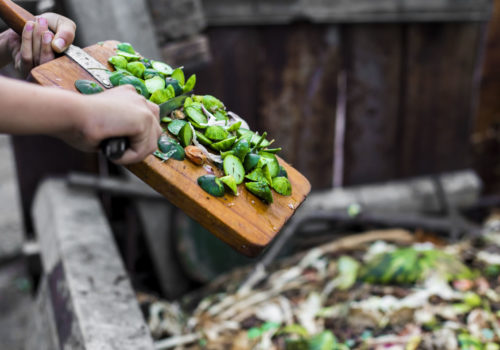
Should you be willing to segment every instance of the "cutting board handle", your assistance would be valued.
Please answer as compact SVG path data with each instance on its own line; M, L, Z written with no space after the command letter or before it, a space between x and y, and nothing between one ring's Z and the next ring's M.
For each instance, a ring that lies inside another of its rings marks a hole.
M17 34L21 35L24 27L27 21L35 21L35 16L23 8L9 0L0 0L0 16L10 28L12 28Z

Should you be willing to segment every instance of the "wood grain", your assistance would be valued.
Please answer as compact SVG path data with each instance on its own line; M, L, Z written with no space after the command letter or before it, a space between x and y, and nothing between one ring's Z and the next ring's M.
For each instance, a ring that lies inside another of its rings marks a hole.
M274 194L274 203L270 205L265 204L246 190L243 186L239 186L240 195L236 197L228 194L221 198L212 197L203 191L197 184L197 177L206 174L206 170L193 164L186 160L181 162L173 160L163 162L150 154L143 162L129 166L128 169L215 235L238 251L248 256L256 256L268 245L304 200L310 190L309 181L295 169L281 159L277 159L287 170L293 191L292 196L286 197ZM78 79L91 79L90 75L68 58L62 57L38 67L31 72L35 81L45 86L50 86L75 91L74 82ZM109 41L101 45L95 45L84 49L102 63L107 64L107 58L113 55L116 42Z

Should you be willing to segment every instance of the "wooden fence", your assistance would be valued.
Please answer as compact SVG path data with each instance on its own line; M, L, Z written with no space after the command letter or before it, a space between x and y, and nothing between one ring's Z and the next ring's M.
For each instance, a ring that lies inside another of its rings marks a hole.
M248 120L253 128L262 131L266 129L283 149L282 155L307 176L315 189L331 187L336 179L336 184L350 185L465 168L470 165L470 136L473 130L476 95L484 34L491 9L491 0L431 1L365 1L361 0L343 1L205 1L204 6L213 60L211 64L197 70L199 93L211 93L223 99L229 108Z

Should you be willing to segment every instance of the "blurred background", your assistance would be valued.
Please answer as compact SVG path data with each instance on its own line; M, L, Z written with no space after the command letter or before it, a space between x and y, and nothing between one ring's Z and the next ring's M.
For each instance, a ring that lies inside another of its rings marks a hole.
M196 93L218 96L228 108L247 120L253 130L266 131L282 149L281 156L306 176L314 189L303 209L304 215L326 210L332 215L328 220L310 220L280 242L279 256L287 255L346 234L379 227L400 226L416 229L423 227L456 240L462 233L458 215L480 223L488 209L500 204L500 0L421 1L403 0L309 0L139 0L28 0L15 2L35 13L55 11L72 18L78 25L76 44L83 47L108 39L130 42L143 56L159 59L197 75ZM19 349L25 334L16 332L30 314L30 305L43 272L38 257L42 248L38 247L32 213L34 195L44 178L64 178L70 185L96 193L112 229L122 259L134 288L169 299L178 298L237 266L256 262L238 255L168 203L157 198L130 175L96 155L80 153L48 137L1 137L0 142L0 197L0 306L10 312L0 312L0 338L8 339L8 349ZM370 213L373 217L352 221L358 211ZM450 218L445 226L429 222L430 218ZM12 67L6 67L1 74L16 77ZM419 217L406 221L408 213Z

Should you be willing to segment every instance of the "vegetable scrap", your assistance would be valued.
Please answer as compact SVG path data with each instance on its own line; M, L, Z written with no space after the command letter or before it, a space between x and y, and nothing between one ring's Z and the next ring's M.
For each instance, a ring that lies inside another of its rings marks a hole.
M186 158L200 167L210 161L223 170L224 176L217 178L211 173L199 178L198 183L203 190L217 198L229 193L238 197L238 185L243 184L252 193L266 203L273 203L273 195L271 190L282 196L291 196L292 187L285 170L279 163L275 155L281 148L268 148L274 142L266 139L267 133L259 134L250 130L247 123L234 113L227 110L223 102L211 95L196 95L191 93L196 84L196 75L192 75L186 80L182 67L174 68L163 62L148 59L139 54L129 43L119 43L116 49L116 54L107 61L116 69L109 73L111 83L115 86L128 84L134 86L137 92L155 104L174 103L174 97L185 96L184 105L174 109L168 117L164 116L160 121L166 125L165 132L158 141L158 150L153 154L163 162L172 158L180 161ZM92 81L80 80L74 84L81 93L90 94L104 91L99 85Z
M169 302L142 296L142 305L158 349L284 349L288 350L387 349L397 350L426 349L500 350L500 216L493 216L485 223L483 236L443 246L436 246L428 242L416 243L413 234L404 230L386 230L348 236L283 260L266 269L262 266L241 268L221 277L202 289L175 302Z

